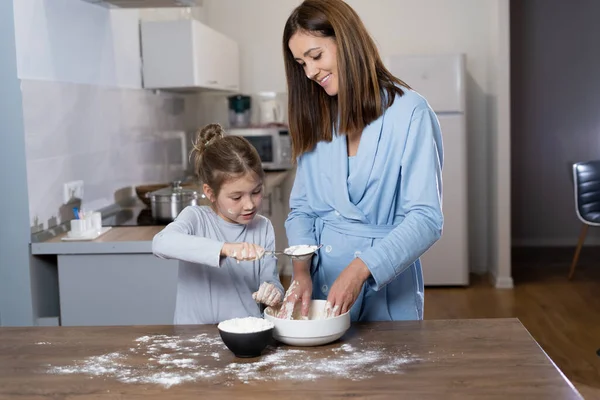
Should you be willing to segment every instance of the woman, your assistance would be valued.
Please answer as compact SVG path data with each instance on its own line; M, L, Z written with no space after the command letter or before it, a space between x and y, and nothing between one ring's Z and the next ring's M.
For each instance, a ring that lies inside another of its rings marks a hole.
M306 0L292 12L284 27L283 44L289 100L288 109L289 125L297 171L290 201L291 211L285 223L289 244L323 244L312 260L294 262L294 281L279 315L283 318L289 317L294 304L302 304L301 315L307 315L311 295L317 299L327 299L330 315L338 315L350 310L352 321L423 319L424 290L420 256L440 238L443 222L441 206L443 150L439 122L426 100L393 75L384 67L375 45L356 12L342 0Z

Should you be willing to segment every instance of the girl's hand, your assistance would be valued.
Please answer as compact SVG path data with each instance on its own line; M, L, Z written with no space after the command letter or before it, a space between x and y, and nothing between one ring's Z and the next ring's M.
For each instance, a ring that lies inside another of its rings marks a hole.
M233 258L239 261L248 261L260 259L263 256L265 251L264 248L258 245L244 242L240 243L225 243L222 248L220 255Z
M356 258L342 271L331 287L328 297L325 309L325 318L334 317L346 313L356 301L364 283L370 275L370 271L361 259Z
M258 291L253 293L252 296L255 301L266 305L272 307L278 306L281 302L282 294L279 290L274 284L267 282L263 282L260 286Z

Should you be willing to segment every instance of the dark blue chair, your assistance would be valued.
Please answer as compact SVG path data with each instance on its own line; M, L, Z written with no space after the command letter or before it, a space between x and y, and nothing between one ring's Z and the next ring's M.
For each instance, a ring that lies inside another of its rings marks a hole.
M583 224L571 266L568 279L572 279L587 232L590 226L600 226L600 160L594 160L596 161L580 162L573 164L573 178L575 197L575 208L577 217L581 220Z

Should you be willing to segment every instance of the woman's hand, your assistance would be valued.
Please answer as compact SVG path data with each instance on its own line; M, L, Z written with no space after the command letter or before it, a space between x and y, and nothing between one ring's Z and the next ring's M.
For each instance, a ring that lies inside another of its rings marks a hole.
M223 256L234 258L238 261L247 261L260 259L264 254L265 251L264 248L258 245L244 242L240 243L225 243L222 248L220 254Z
M295 268L294 279L291 284L284 297L282 305L277 315L278 318L287 319L291 319L295 309L300 304L301 306L300 315L307 318L312 295L312 282L308 268L308 261L295 261L294 264L301 263L306 264L306 268Z
M364 283L370 275L370 271L364 262L360 258L355 258L340 274L331 287L328 297L325 310L325 318L334 317L346 313L356 301Z
M258 291L253 293L252 296L255 301L266 305L272 307L278 306L281 302L282 294L279 290L274 284L267 282L263 282L260 286Z

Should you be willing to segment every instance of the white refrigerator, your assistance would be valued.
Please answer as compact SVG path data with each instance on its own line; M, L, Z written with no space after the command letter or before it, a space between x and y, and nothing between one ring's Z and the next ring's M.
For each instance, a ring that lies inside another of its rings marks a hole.
M469 285L468 244L467 164L466 99L465 76L465 57L461 54L449 54L447 55L391 55L383 60L392 74L404 81L412 88L426 98L439 119L443 138L444 162L442 173L443 179L443 203L444 225L442 237L421 257L425 286L441 285L464 286Z

